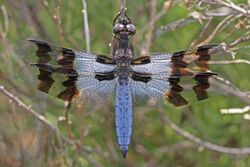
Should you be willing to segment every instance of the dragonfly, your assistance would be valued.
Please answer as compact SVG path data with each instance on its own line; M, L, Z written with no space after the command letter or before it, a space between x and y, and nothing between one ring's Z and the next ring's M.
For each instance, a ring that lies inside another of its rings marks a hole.
M38 61L30 63L32 67L38 69L39 73L37 77L39 81L38 90L50 94L52 87L56 84L61 86L58 93L56 93L56 97L64 101L71 101L77 98L86 97L108 97L112 96L116 99L114 108L115 114L115 126L117 141L123 156L125 158L131 141L133 118L132 120L133 110L133 101L136 99L142 99L147 98L159 101L163 100L175 106L179 106L188 105L188 100L181 94L186 91L182 83L182 78L189 78L195 82L190 89L196 96L198 101L208 98L209 78L218 74L209 70L209 63L213 49L218 46L214 44L201 46L186 50L170 53L151 54L146 56L135 56L131 39L136 33L136 28L129 17L125 14L120 13L115 18L113 24L113 36L111 54L103 54L85 51L77 51L56 45L45 41L33 39L26 40L36 49L33 54ZM64 76L62 81L58 81L54 78L54 74Z

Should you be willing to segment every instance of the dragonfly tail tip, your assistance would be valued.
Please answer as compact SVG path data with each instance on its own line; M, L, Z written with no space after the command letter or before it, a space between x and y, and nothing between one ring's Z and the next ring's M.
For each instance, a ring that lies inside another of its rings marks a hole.
M121 150L124 160L125 159L127 154L127 150Z
M128 146L121 146L120 148L124 159L125 159L128 151Z

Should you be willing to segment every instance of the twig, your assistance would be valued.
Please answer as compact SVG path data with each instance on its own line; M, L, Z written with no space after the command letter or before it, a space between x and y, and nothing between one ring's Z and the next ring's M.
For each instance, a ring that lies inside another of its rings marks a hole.
M151 5L150 22L150 27L148 32L147 35L145 50L146 54L148 54L150 50L151 44L152 44L153 34L155 30L156 18L156 14L157 4L156 0L152 0L150 4L151 4L150 7Z
M194 147L196 147L196 145L192 142L189 140L186 140L182 141L176 144L168 146L164 146L159 149L159 152L164 153L171 153L181 151L184 149Z
M49 10L49 2L46 0L40 0L45 9L47 10L50 16L55 23L59 33L60 40L60 44L63 45L64 41L64 37L65 37L63 29L61 25L61 18L60 11L60 7L57 1L55 1L55 6L56 6L54 10L54 13Z
M2 14L3 12L4 21L4 25L2 28L0 25L0 34L1 32L0 37L0 39L2 35L7 36L9 29L9 21L7 11L5 7L6 6L1 6Z
M173 130L185 138L186 138L199 145L203 147L217 152L229 154L234 154L239 155L246 154L250 154L250 147L237 148L227 147L222 146L215 144L212 143L201 139L202 138L197 137L185 130L179 127L166 116L167 115L163 113L162 109L160 109L161 119L164 123L168 124Z
M220 109L220 113L223 114L242 114L248 112L250 110L250 106L248 106L250 105L246 106L243 108L234 108L224 109Z
M220 22L209 36L203 41L198 44L199 45L204 45L211 42L214 38L221 30L225 28L227 24L226 23L230 21L233 17L230 15L228 16Z
M231 1L226 1L228 2L221 0L201 0L202 3L211 4L224 6L229 8L232 9L233 12L235 12L243 14L245 17L250 18L250 10L247 10L237 5L236 5Z
M45 125L50 129L53 131L58 133L58 132L57 128L52 125L44 116L39 114L30 107L32 106L28 106L24 103L17 97L12 94L5 89L3 85L2 87L0 84L0 92L1 92L10 99L10 100L15 102L18 106L22 108L27 112L37 119Z
M235 46L239 44L240 43L247 41L250 41L250 32L248 32L246 33L234 41L232 43L228 45L230 48Z
M26 112L42 123L44 125L52 131L56 133L59 138L66 143L71 145L85 158L91 163L98 167L102 167L103 166L90 156L88 155L93 151L91 147L83 146L82 145L79 141L75 140L73 140L64 135L52 124L47 120L45 116L39 114L30 106L28 106L22 101L4 88L5 87L0 85L0 92L1 92L11 100L9 101L16 103L18 107L22 108Z
M61 139L68 144L72 145L76 147L80 147L80 150L86 154L90 153L91 151L92 150L88 147L84 147L77 143L79 142L72 140L65 136L60 132L59 132L57 128L47 120L45 116L42 115L37 113L32 107L27 105L16 96L15 96L7 90L3 87L5 86L0 85L0 92L9 98L11 102L14 102L18 107L22 108L26 112L42 123L44 125L52 131L56 133L60 138Z
M181 27L183 27L183 26L194 22L197 21L197 20L191 17L186 18L182 19L181 19L168 24L164 26L160 26L162 27L156 31L155 30L154 38L155 38L163 34L164 33L175 30Z
M208 21L204 26L198 37L194 40L192 41L191 46L192 47L196 46L199 40L203 38L204 38L205 34L207 33L210 28L210 26L212 22L213 18L212 20L212 17L208 19Z
M54 21L55 20L59 33L60 40L60 44L63 44L64 42L64 35L65 37L63 29L61 23L62 25L61 18L60 7L57 1L55 1L56 6L55 9L55 13L53 17Z
M155 21L156 22L162 18L166 13L167 12L166 8L163 7L161 11L157 13L154 19ZM142 34L144 34L149 28L150 30L150 22L148 23L146 23L146 25L142 27L141 31L140 29L140 34L137 36L142 36Z
M84 24L85 40L86 44L86 50L89 51L91 50L90 45L90 36L89 27L88 18L87 5L86 0L82 0L83 7L82 11Z
M243 119L250 121L250 114L249 113L245 113L243 116Z
M222 65L229 64L239 64L237 63L249 64L250 66L250 61L249 60L241 59L237 59L233 60L227 60L215 61L211 61L207 63L210 64L218 64Z
M153 39L154 41L156 28L155 26L156 22L160 20L172 6L173 0L169 0L171 1L166 1L163 5L161 10L157 13L156 9L156 5L152 4L155 3L157 3L152 1L151 4L151 16L150 19L152 20L148 22L150 23L146 23L146 25L142 27L142 28L138 33L136 40L137 42L141 40L144 35L143 35L147 30L148 32L147 36L147 40L144 40L146 41L142 43L141 51L141 55L143 55L149 52L150 46L152 42ZM150 38L150 42L149 44L149 40Z
M228 96L228 95L237 97L242 101L250 105L250 93L246 91L241 90L235 86L229 81L224 79L224 78L218 76L215 76L211 77L209 82L210 82L213 89L217 89L221 90L219 91L220 93Z
M127 10L126 6L127 0L121 0L120 13L122 18L126 17L125 16L126 10Z

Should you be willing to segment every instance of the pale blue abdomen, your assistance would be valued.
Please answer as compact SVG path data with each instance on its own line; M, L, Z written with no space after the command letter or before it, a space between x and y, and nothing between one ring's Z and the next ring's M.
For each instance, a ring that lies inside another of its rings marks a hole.
M116 97L115 116L116 133L117 135L118 143L122 152L122 153L125 158L128 148L128 146L130 143L132 132L132 96L128 78L119 78L116 90Z

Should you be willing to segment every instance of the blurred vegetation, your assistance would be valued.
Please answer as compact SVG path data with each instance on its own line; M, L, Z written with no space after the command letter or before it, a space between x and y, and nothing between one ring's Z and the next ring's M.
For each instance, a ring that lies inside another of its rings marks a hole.
M175 108L166 103L161 106L153 105L147 102L136 102L134 106L134 124L132 141L126 160L123 159L116 141L114 125L114 103L111 99L109 104L89 105L83 102L73 103L69 115L70 124L58 120L64 116L64 103L52 97L47 96L35 90L35 77L27 66L22 56L18 54L18 49L22 41L29 38L41 39L67 47L82 50L86 48L84 33L84 24L82 16L82 1L44 0L22 0L18 1L10 0L0 0L0 84L44 116L56 127L75 144L65 143L58 134L52 131L18 106L11 102L7 97L0 93L0 166L16 167L21 166L108 166L180 166L187 167L200 166L204 167L217 166L221 167L250 166L249 154L227 154L220 152L216 152L198 145L179 134L163 119L167 117L182 128L205 141L211 142L221 146L242 148L250 146L250 125L247 113L243 114L232 114L222 115L219 109L228 108L242 108L250 104L249 100L245 97L240 98L229 93L219 90L211 92L210 99L180 108ZM249 16L239 14L237 11L226 8L221 5L216 5L189 0L176 0L168 1L164 0L150 1L146 0L136 1L128 0L127 13L131 18L137 29L137 34L133 39L137 56L147 48L150 52L174 52L201 44L212 35L218 25L228 17L230 17L208 43L223 43L229 46L244 34L249 35ZM98 52L110 53L109 43L112 39L112 22L119 9L120 1L108 0L103 1L97 0L88 0L87 4L91 43L91 50ZM250 65L235 63L213 69L220 72L220 76L234 84L237 89L250 90ZM234 52L237 59L249 59L249 40L227 49ZM165 32L161 27L175 22L179 20L191 18L191 22ZM243 8L250 7L246 0L236 0L232 2ZM161 33L152 38L148 49L145 45L151 31ZM152 22L152 10L162 14L159 20ZM206 14L221 13L225 14L220 16L206 16ZM159 112L159 108L164 108L163 113ZM84 147L86 151L78 149Z

